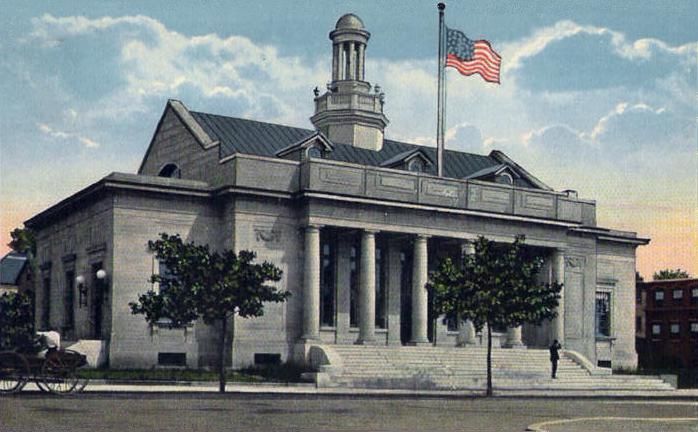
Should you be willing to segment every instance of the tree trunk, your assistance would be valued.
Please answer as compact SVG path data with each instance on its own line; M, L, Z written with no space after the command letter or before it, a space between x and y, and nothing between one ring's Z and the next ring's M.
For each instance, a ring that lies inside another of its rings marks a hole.
M492 332L491 325L487 322L487 381L486 396L493 396L492 377L492 361L491 357L492 353Z
M221 321L221 328L220 333L218 358L219 376L219 392L225 393L225 386L226 382L225 377L225 346L227 327L227 317L224 317Z

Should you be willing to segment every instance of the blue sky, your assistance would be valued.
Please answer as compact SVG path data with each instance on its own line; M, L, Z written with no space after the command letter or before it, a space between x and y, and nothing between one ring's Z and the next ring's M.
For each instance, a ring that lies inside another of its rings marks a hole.
M386 131L388 137L428 145L434 143L437 14L435 3L411 1L273 1L141 2L7 1L0 22L0 91L4 102L0 107L0 240L6 244L6 233L23 220L112 171L136 172L167 98L180 98L190 109L307 127L312 110L312 89L329 80L330 46L328 35L338 17L347 12L358 13L372 34L367 52L367 79L382 86L386 94L386 113L391 122ZM477 153L501 149L555 189L577 189L581 197L597 199L600 225L635 231L654 240L639 251L639 268L645 276L663 267L682 267L698 274L696 91L698 1L554 1L496 1L473 10L471 2L447 2L446 23L474 38L487 38L503 57L502 86L487 84L475 77L465 78L448 71L447 147Z

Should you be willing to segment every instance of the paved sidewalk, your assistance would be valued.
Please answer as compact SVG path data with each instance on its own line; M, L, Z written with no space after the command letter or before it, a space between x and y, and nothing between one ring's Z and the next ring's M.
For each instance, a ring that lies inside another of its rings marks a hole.
M424 390L350 388L344 387L317 388L312 384L292 383L287 385L271 383L227 383L226 392L233 393L317 395L348 396L403 397L478 397L483 395L485 389L453 390ZM645 392L641 391L577 390L500 390L494 389L495 397L568 398L609 398L687 400L698 401L698 389L690 389L667 391L657 391ZM218 393L218 382L147 383L112 383L99 380L89 382L84 392L118 393ZM28 383L23 392L40 391L33 383Z

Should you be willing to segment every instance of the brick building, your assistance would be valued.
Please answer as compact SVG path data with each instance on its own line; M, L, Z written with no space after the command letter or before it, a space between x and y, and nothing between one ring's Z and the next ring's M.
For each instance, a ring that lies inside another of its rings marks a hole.
M641 282L637 284L636 344L640 365L644 367L669 367L692 368L698 367L698 279L686 279L664 280L648 282Z
M234 367L246 365L266 356L304 360L312 346L329 353L335 344L476 346L480 340L470 323L450 324L434 318L423 284L440 257L472 252L472 240L481 235L500 242L510 242L519 234L526 235L526 244L546 257L541 281L565 281L559 319L541 325L497 330L495 340L499 347L546 347L553 338L591 362L633 368L637 363L633 326L636 247L649 242L631 233L596 226L596 202L552 189L500 151L484 155L445 150L443 177L435 176L435 149L386 139L385 95L366 81L363 68L369 35L358 16L348 14L340 18L330 36L332 43L332 76L326 93L316 90L312 130L188 110L180 101L168 101L137 174L114 173L31 218L26 225L36 231L40 272L37 294L38 327L61 329L66 340L97 344L112 367L149 367L160 364L179 364L194 367L210 365L215 357L215 331L198 322L182 330L147 325L142 316L131 315L127 304L154 287L147 280L160 267L147 250L146 243L163 231L216 248L256 250L259 258L273 262L285 272L280 287L293 293L288 303L267 305L263 318L235 320Z

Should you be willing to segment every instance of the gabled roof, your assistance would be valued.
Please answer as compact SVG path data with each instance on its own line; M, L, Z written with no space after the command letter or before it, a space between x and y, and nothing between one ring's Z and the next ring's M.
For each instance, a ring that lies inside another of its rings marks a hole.
M420 157L426 164L428 166L432 165L433 163L423 150L424 149L417 148L399 154L381 163L380 166L387 167L392 167L406 162L415 157Z
M18 279L27 263L27 259L25 255L15 252L10 252L1 259L0 260L0 284L7 285L17 285Z
M283 156L303 148L307 147L316 142L320 143L325 151L329 152L333 151L334 145L320 132L318 131L312 135L286 147L281 149L276 152L276 156L282 157Z
M486 177L492 175L497 175L505 171L509 172L512 176L516 178L521 177L514 169L507 164L500 164L489 167L483 169L467 176L466 179L476 179Z
M270 157L276 157L277 152L313 136L317 132L313 130L199 112L190 111L191 115L211 138L220 142L220 157L223 158L239 153ZM381 151L376 151L333 142L334 150L326 155L326 159L378 167L389 160L418 151L431 161L436 160L436 149L434 148L385 139ZM475 172L502 163L494 157L450 150L444 150L444 177L462 179ZM521 178L523 187L534 187L532 183ZM427 167L427 173L435 174L435 166Z

